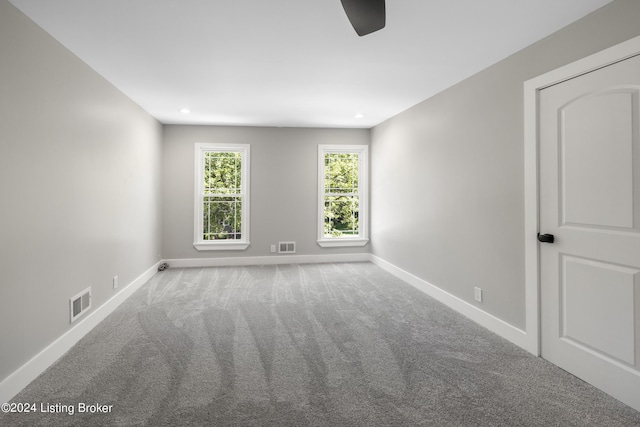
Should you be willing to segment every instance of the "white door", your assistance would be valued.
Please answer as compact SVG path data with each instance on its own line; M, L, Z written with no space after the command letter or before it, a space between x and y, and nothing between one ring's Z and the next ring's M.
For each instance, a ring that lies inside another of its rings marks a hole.
M554 243L540 243L541 317L541 356L640 411L640 55L541 90L539 99L540 155L540 232L554 236Z

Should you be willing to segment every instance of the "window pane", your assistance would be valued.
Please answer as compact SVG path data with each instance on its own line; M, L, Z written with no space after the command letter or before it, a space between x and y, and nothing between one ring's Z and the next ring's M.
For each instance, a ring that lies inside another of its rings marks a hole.
M343 193L357 193L358 189L358 153L327 153L325 156L325 162L324 173L325 179L324 184L326 193L338 194Z
M326 196L324 208L324 237L353 237L359 235L359 200L357 196Z
M205 196L203 202L203 240L228 239L240 239L242 228L241 218L242 208L242 197L221 197Z
M206 152L204 159L204 194L241 194L241 170L242 164L241 153L237 152Z

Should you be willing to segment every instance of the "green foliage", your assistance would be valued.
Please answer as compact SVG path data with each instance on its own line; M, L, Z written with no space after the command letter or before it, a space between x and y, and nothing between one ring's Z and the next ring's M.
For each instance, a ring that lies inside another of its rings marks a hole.
M358 186L358 153L326 153L324 161L325 188L324 205L324 231L325 237L337 237L357 235L359 231L359 224L358 217L359 209Z
M240 152L209 152L205 154L204 163L203 240L224 239L241 239L242 219L242 196L241 192L242 186L242 158Z
M226 239L241 239L242 221L242 157L240 152L212 152L204 154L203 240ZM324 237L343 237L359 234L358 153L327 153L325 157L324 167L325 176Z
M239 194L241 190L241 170L242 162L241 153L237 152L206 152L204 160L204 183L205 195L210 194Z

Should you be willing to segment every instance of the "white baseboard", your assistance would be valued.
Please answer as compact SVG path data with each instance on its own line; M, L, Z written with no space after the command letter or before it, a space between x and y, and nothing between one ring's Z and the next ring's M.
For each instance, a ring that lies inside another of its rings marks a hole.
M498 318L459 298L416 276L374 255L370 254L370 261L402 280L472 320L496 334L506 339L516 345L526 350L530 351L529 339L526 332L509 324Z
M103 320L145 283L157 272L158 263L156 263L106 302L89 313L72 328L61 336L0 383L0 403L8 402L24 388L54 363L82 338Z
M370 253L354 253L352 254L309 255L282 255L251 257L202 258L188 259L171 259L163 260L171 267L177 268L198 267L242 266L255 265L294 264L311 263L351 262L370 261Z
M172 268L288 264L344 262L371 262L437 300L518 346L528 350L530 346L527 333L474 306L370 253L356 253L354 254L307 255L290 255L251 257L205 258L197 259L168 259L161 262L167 262ZM47 347L0 383L0 403L8 402L25 387L54 363L90 331L110 314L154 275L160 262L158 262L142 274L105 303L90 313L75 326Z
M370 253L357 253L355 254L306 255L277 255L273 256L183 259L173 259L165 260L170 266L174 268L261 265L341 262L351 262L370 261L402 280L500 336L526 350L530 351L530 340L525 331L515 327L467 302L416 276L403 270L388 262Z

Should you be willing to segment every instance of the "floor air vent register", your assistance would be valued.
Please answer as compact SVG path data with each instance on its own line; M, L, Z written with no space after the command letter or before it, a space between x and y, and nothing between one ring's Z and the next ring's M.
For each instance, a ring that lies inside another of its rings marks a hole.
M279 253L295 253L295 242L279 242Z
M91 289L90 287L70 299L70 321L73 323L78 318L84 314L91 308Z

